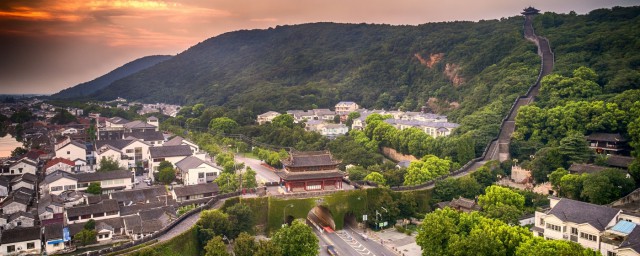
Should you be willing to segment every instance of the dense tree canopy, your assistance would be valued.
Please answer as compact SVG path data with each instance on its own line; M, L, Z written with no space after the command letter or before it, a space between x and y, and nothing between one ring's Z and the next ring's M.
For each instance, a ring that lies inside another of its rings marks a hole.
M315 256L318 252L318 239L313 232L310 227L300 220L294 220L291 225L278 229L272 237L272 242L278 245L282 250L282 256Z

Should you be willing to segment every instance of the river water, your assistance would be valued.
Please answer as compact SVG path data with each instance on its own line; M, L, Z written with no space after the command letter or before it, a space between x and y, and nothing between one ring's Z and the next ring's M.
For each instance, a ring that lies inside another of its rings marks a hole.
M11 151L12 151L17 147L21 147L22 143L18 141L13 137L9 134L5 136L0 138L0 157L8 157L11 155Z

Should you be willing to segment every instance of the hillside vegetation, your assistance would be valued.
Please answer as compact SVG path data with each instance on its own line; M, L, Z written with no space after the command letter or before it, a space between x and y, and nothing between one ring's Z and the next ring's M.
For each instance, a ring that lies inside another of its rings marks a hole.
M85 97L90 95L101 89L106 87L115 81L122 78L148 68L158 63L171 58L173 56L163 55L158 55L154 56L148 56L137 59L126 64L110 72L91 81L83 83L77 85L63 90L51 96L54 99L76 99L79 97Z

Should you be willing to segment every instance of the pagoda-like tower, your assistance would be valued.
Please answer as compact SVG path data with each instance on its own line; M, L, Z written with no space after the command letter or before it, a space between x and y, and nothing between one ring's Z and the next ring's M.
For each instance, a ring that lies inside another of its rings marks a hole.
M524 15L526 16L527 15L534 15L539 14L540 10L537 9L530 6L529 7L522 10L524 11L520 13Z

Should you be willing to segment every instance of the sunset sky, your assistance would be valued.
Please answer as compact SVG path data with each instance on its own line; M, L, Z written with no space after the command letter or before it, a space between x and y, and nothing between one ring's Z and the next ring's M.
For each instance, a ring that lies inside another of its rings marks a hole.
M325 21L347 23L419 24L440 21L494 19L517 15L525 7L531 5L543 11L566 13L573 10L579 13L586 13L592 9L616 6L640 5L640 0L488 0L484 1L470 0L258 0L175 0L171 1L137 0L0 0L0 94L11 93L54 93L82 82L91 80L137 58L149 55L166 54L174 55L201 41L225 32L243 29L267 28L287 24L296 24Z

